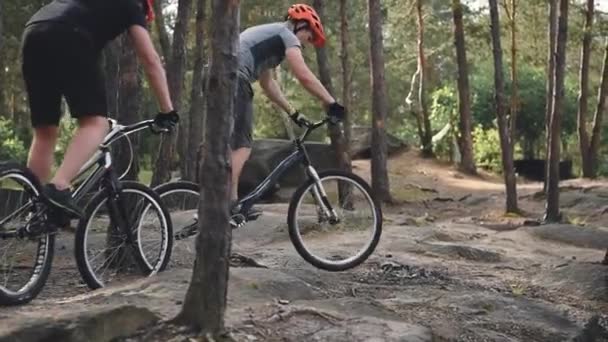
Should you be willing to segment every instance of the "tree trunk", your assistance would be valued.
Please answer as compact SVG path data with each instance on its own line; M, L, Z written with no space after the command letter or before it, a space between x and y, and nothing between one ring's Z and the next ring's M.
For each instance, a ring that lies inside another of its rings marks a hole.
M188 23L192 5L192 0L179 0L177 17L175 25L173 37L172 52L167 71L168 84L173 104L176 110L181 111L182 97L186 65L186 42L188 30ZM171 176L171 172L175 167L180 158L184 154L186 142L182 141L185 135L179 132L188 132L188 117L182 113L180 120L180 125L170 134L163 135L156 160L151 185L154 186L170 180Z
M171 56L171 45L170 41L169 36L166 29L166 24L163 13L163 0L153 1L153 6L155 14L155 23L157 30L158 35L163 56L164 56L165 64L168 64L169 60Z
M513 155L513 150L516 144L517 120L519 96L518 95L518 85L517 62L517 42L516 38L517 32L516 18L517 10L517 0L510 0L509 19L511 38L511 86L510 109L510 122L509 126L510 132L510 142L512 147L511 152Z
M346 109L344 124L344 134L345 144L350 148L352 133L352 125L350 112L352 94L351 85L351 72L352 68L349 53L349 45L348 10L346 0L340 0L341 33L341 53L342 79L343 88L342 91L342 98L343 104Z
M546 88L546 99L545 126L546 140L549 141L550 129L550 120L553 102L553 95L555 63L555 56L554 54L555 50L557 26L557 0L548 0L549 4L548 41L548 64ZM547 181L545 178L544 185L545 192L547 188ZM548 160L548 152L549 148L547 147L546 156Z
M368 0L370 45L370 60L372 95L372 123L371 162L371 175L372 191L378 200L386 202L390 202L391 200L387 167L387 140L385 122L388 115L388 101L385 77L384 55L383 50L382 19L382 12L380 0Z
M5 91L6 87L5 66L5 57L4 42L3 17L4 15L2 6L4 2L0 1L0 117L8 117L8 111L6 103L6 96Z
M579 144L582 162L582 170L584 178L593 178L594 174L593 165L590 154L590 143L587 131L587 118L589 90L589 69L592 38L592 32L594 12L594 0L587 0L586 3L587 4L581 51L581 56L579 78L579 89L577 119Z
M551 118L550 119L550 132L548 142L548 153L546 177L547 186L546 195L547 200L546 207L545 220L549 222L558 222L561 218L559 207L559 170L561 135L561 120L564 98L564 83L566 59L566 48L568 29L568 0L560 0L559 5L556 48L555 55L554 75L555 75Z
M350 171L351 169L351 164L349 148L346 144L344 138L340 125L330 125L328 127L331 145L336 154L336 158L340 169ZM324 46L323 48L317 48L316 51L317 61L319 70L320 80L326 89L335 97L335 94L332 82L329 59L327 54L327 50ZM313 0L313 6L322 20L323 21L327 21L325 16L324 3L322 0Z
M141 96L141 76L138 69L137 55L131 43L128 35L121 36L121 51L119 61L119 69L117 109L117 119L121 124L126 125L134 124L140 120ZM123 173L129 168L128 172L125 176L125 180L137 180L139 172L138 148L139 144L139 135L133 135L129 137L131 144L131 150L126 139L120 139L114 151L116 165L119 172Z
M185 161L185 171L183 175L184 179L197 182L199 147L203 140L204 108L205 103L203 93L204 68L206 52L205 54L206 0L197 0L196 31L194 61L195 61L193 74L191 94L191 102L189 114L190 122L188 129L187 150L184 157Z
M602 75L601 84L598 93L598 102L595 114L589 153L590 155L592 173L594 177L597 175L598 156L601 138L601 132L603 119L603 115L606 110L606 102L608 95L608 37L605 43L605 50Z
M493 53L495 76L495 95L496 109L502 156L503 172L505 180L506 192L506 211L510 213L518 212L516 183L514 171L512 152L513 147L510 142L508 126L505 110L504 79L503 72L502 50L500 36L500 22L498 8L496 0L489 0L491 23L491 30L493 49Z
M458 143L461 156L460 168L464 173L471 174L476 174L476 168L474 160L472 137L472 121L470 99L470 91L468 73L465 38L463 26L463 18L462 5L460 0L452 0L452 4L454 25L454 31L458 70L459 115L460 114L458 138Z
M205 143L201 155L201 197L199 211L200 223L196 243L197 255L190 285L188 289L182 310L174 321L186 325L202 333L206 337L213 338L224 331L224 316L226 308L229 271L229 260L231 241L231 229L229 225L229 198L231 173L229 139L233 120L234 100L236 93L238 38L239 30L239 0L212 0L211 31L211 66L208 79L207 108L205 127Z
M422 118L424 133L422 139L422 157L433 157L432 138L432 131L426 98L426 63L424 51L424 23L422 11L422 0L416 0L417 23L418 29L417 41L418 53L419 86L418 97L418 103L419 107L418 111Z

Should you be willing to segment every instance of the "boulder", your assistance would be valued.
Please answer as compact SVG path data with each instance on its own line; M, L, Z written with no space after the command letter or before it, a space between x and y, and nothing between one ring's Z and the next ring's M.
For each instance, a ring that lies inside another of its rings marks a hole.
M352 128L351 149L351 157L353 160L362 159L367 159L371 158L371 128L362 126L355 126ZM409 146L402 140L391 134L387 133L388 155L393 155L408 150Z

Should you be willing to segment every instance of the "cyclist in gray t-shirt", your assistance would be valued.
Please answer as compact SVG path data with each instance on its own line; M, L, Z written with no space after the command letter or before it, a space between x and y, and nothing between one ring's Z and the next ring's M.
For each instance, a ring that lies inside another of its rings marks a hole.
M344 107L338 104L308 67L302 55L301 48L303 44L310 44L316 47L322 47L325 42L325 37L323 27L316 11L311 7L305 4L295 4L290 7L285 22L273 23L251 27L240 34L238 78L237 94L235 104L234 130L231 138L232 156L232 189L231 200L236 201L238 197L238 180L244 164L250 155L252 142L253 91L251 87L251 83L258 81L266 96L289 115L297 124L301 115L291 106L273 77L273 71L282 61L286 60L292 73L306 90L320 100L330 116L344 117Z

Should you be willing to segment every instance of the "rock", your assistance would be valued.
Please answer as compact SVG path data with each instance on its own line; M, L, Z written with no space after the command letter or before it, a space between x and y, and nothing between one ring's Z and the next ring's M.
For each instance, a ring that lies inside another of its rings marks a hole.
M147 309L127 304L116 306L107 306L83 307L77 311L70 310L63 313L57 313L49 312L49 316L39 319L4 320L0 325L0 342L11 342L15 341L24 342L49 341L76 342L84 341L99 342L111 341L115 338L135 333L140 328L151 325L158 321L159 317Z
M608 229L591 227L582 227L566 224L548 224L535 227L529 227L523 228L531 234L539 238L546 240L555 241L580 247L604 250L608 247Z
M457 257L469 260L481 262L500 262L502 258L499 253L474 247L462 245L450 244L442 244L424 243L423 248L430 252L445 255L452 257Z
M535 281L540 285L549 289L563 293L567 293L574 296L582 299L602 301L608 301L608 267L600 264L571 262L562 267L549 269L542 273Z
M371 128L362 126L354 126L352 129L351 153L351 157L353 160L362 159L367 159L371 158ZM387 144L389 156L408 150L409 146L403 141L391 134L387 134Z

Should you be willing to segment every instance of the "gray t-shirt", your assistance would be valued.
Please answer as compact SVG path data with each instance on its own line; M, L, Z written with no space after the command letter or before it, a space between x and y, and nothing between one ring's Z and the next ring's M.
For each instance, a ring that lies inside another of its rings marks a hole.
M238 57L239 65L239 74L244 77L252 83L258 80L259 76L263 71L277 67L284 59L286 49L293 47L301 47L301 43L297 37L288 26L287 21L256 26L247 29L240 34L239 41L240 44Z

